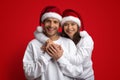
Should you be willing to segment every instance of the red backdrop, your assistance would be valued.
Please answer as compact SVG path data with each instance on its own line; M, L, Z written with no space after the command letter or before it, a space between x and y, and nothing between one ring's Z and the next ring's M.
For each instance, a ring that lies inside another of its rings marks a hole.
M93 60L93 65L95 73L95 76L96 80L118 80L119 76L120 69L119 54L119 45L118 41L119 41L118 31L120 26L119 22L120 16L119 0L65 0L63 1L57 0L10 0L0 0L0 33L1 37L0 42L0 80L25 80L25 78L22 66L22 61L24 53L24 52L29 41L34 38L33 33L39 23L39 15L41 11L41 9L48 5L53 5L58 6L61 10L62 11L67 8L70 8L79 11L82 17L84 22L85 28L93 38L95 45L92 58Z

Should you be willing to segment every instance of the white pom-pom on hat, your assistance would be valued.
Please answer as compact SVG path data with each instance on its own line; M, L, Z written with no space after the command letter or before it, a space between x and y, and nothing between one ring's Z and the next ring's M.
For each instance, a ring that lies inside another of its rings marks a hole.
M88 31L83 30L85 31L80 31L80 36L83 37L90 35L86 32Z
M42 26L37 26L37 27L36 31L38 32L42 32L43 30Z

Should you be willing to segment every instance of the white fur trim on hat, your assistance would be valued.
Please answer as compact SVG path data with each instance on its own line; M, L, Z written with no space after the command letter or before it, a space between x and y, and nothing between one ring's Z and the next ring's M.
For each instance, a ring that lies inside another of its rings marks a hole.
M62 20L62 16L54 12L48 12L44 14L43 15L41 19L42 23L46 18L52 17L53 18L57 18L60 22Z
M61 24L63 27L63 24L67 21L72 21L77 23L80 28L81 24L81 20L80 22L79 18L71 16L66 16L68 17L64 17L62 20Z

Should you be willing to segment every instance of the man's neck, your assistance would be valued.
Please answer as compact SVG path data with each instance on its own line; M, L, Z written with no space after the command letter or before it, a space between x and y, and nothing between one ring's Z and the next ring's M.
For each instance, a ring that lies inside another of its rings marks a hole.
M52 41L58 40L60 36L59 35L56 35L49 37Z

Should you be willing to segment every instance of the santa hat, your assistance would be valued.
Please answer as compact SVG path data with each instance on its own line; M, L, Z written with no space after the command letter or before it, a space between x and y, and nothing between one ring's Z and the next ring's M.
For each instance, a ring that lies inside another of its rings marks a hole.
M78 24L79 27L81 27L81 22L80 17L78 13L71 9L66 9L63 13L62 17L63 17L61 24L63 27L63 24L67 21L72 21Z
M61 14L60 9L55 6L48 6L46 7L42 10L40 18L40 22L43 22L45 19L50 17L58 19L60 22L62 19L62 18Z

